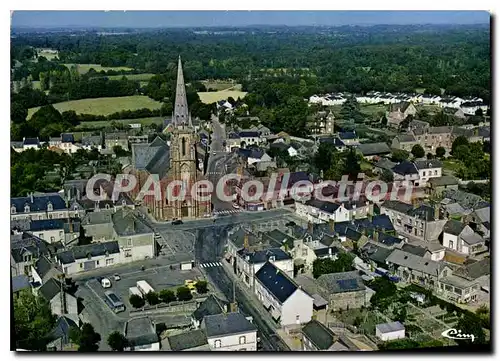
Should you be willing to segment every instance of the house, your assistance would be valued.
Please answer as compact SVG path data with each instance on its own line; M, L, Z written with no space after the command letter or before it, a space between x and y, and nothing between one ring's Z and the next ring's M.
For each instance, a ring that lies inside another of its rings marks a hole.
M70 338L70 330L73 328L79 328L77 322L68 317L64 316L61 316L57 319L55 327L52 330L47 337L50 340L47 345L47 351L66 351L73 350L75 345Z
M347 147L345 143L337 137L320 137L322 138L318 138L318 142L321 143L326 143L334 147L337 151L342 152L347 149Z
M31 270L30 274L32 279L32 282L35 287L38 287L46 283L51 279L60 279L63 275L62 270L58 264L51 261L46 256L42 256L31 266Z
M205 332L209 346L212 351L257 351L257 327L245 318L243 314L236 312L230 313L223 313L215 315L209 315L204 318L202 322L202 328Z
M62 283L52 277L34 292L44 299L49 303L52 314L59 316L66 316L76 322L78 322L78 309L76 297L67 293L64 289Z
M11 276L11 284L12 286L11 290L13 295L17 294L23 290L27 290L31 289L31 286L27 275L19 274L21 275Z
M53 219L68 218L70 213L66 202L59 193L52 193L36 194L31 193L26 197L19 197L11 198L11 221L23 219L39 220L48 219Z
M187 332L182 333L173 335L167 337L168 343L168 349L175 352L182 351L209 351L211 350L208 344L207 337L203 329L197 329L195 330L191 330ZM167 347L162 347L163 349L167 349Z
M270 145L270 148L275 149L277 149L283 152L286 152L290 157L294 157L298 155L298 153L297 149L290 145L283 142L275 142Z
M388 121L388 125L394 127L399 127L400 123L404 120L410 115L415 116L417 111L414 105L408 102L403 102L390 105L388 111L386 112L386 116Z
M372 160L376 157L386 156L387 155L391 153L391 150L387 144L383 142L378 142L380 143L367 143L358 145L357 148L358 152L366 159L368 160Z
M326 111L321 111L323 112L318 112L308 124L307 124L312 134L318 135L322 134L326 135L327 134L331 134L334 132L334 128L335 118L333 112L329 111L328 115Z
M359 219L368 217L369 214L373 214L373 205L366 201L359 200L361 201L336 202L322 201L315 199L311 199L303 203L296 201L296 214L310 222L319 223L332 221L339 222L349 221L353 219Z
M466 116L464 112L461 108L457 108L445 107L443 110L443 112L447 115L463 120L466 119Z
M11 235L10 249L11 255L11 275L14 276L24 275L31 276L31 268L36 262L39 259L45 255L50 255L50 252L47 243L41 239L27 232L22 232Z
M57 262L63 270L66 275L69 275L117 264L124 262L127 262L122 259L127 259L126 253L121 251L117 241L109 241L111 242L97 243L72 247L71 249L59 252L55 256Z
M80 229L80 221L77 219L54 219L34 220L29 223L29 232L46 241L51 244L56 242L60 242L64 245L70 244L78 240Z
M427 181L432 178L438 178L442 176L442 162L433 158L432 160L418 160L414 162L417 169L419 173L419 178L418 183L415 183L416 186L423 187L427 186Z
M32 149L39 150L41 147L41 145L38 137L34 138L23 138L23 151L30 149Z
M390 341L405 338L405 327L398 321L393 322L380 324L377 324L375 328L376 332L376 336L383 341Z
M307 323L311 320L313 312L313 298L301 289L293 280L271 263L269 261L259 269L255 276L255 284L254 291L259 300L270 313L274 320L278 321L283 326Z
M487 104L485 104L482 100L479 100L475 101L469 101L463 102L460 106L461 110L467 115L475 115L477 110L480 109L484 112L482 113L485 114L489 108Z
M295 265L302 265L305 271L312 271L313 264L316 259L320 259L329 258L333 260L337 259L337 254L339 253L339 249L330 243L327 245L324 244L317 239L312 239L312 237L307 237L304 239L298 239L294 241L294 245L291 254L293 258Z
M203 320L205 316L221 314L229 311L229 303L222 300L213 294L211 294L203 301L193 313L191 317L192 324L195 329L199 329Z
M359 140L358 136L355 131L349 131L345 132L339 132L338 137L346 146L354 145L358 145L359 144Z
M114 232L113 238L117 240L122 254L121 261L124 262L130 262L153 258L157 253L157 245L154 237L154 233L152 229L135 216L133 212L121 209L112 215L113 228Z
M237 252L236 263L236 273L244 282L249 287L254 287L254 277L258 270L263 267L266 262L270 262L276 267L290 277L293 278L294 265L293 258L286 252L279 248L271 248L259 250L250 250L243 248Z
M241 147L245 147L251 145L259 145L262 141L261 133L257 131L240 131L238 134L240 141Z
M138 317L130 319L125 325L124 334L130 345L123 350L125 351L160 351L160 340L156 332L155 325L148 315L143 317Z
M302 327L302 347L303 351L334 351L333 347L337 340L338 340L338 336L334 334L331 330L321 323L316 320L312 320Z
M439 205L433 207L423 204L417 207L398 201L385 201L380 208L380 212L389 216L397 233L426 241L436 240L441 233L446 221L439 218Z
M320 287L320 293L329 303L329 309L336 310L357 309L366 306L366 288L357 270L346 272L323 274L317 279L317 283Z
M100 135L91 135L89 136L83 136L81 140L81 148L88 151L95 149L99 151L102 149L103 141L102 136Z
M414 145L419 144L419 143L412 133L409 134L400 134L395 137L392 141L391 147L394 149L399 149L404 150L410 153Z
M428 242L422 245L412 244L406 243L401 246L401 250L428 259L435 261L440 261L444 259L445 255L445 247L439 243L435 242Z
M146 134L142 134L144 135L129 135L128 138L129 143L132 144L142 143L147 144L149 143L149 136Z
M471 256L486 250L485 241L482 236L477 233L468 225L456 220L451 219L447 221L445 225L444 225L442 238L443 246L449 249Z
M392 253L392 249L384 246L371 241L364 244L360 249L360 254L363 260L365 260L372 268L376 268L380 266L385 266L387 257Z
M392 169L394 176L393 176L395 181L405 181L405 183L414 184L412 185L418 186L420 177L419 172L414 163L406 160L401 162L394 167Z
M75 143L75 140L73 134L69 133L62 133L61 136L61 141L58 147L65 152L65 153L70 154L76 153L78 149L81 149L80 145Z
M373 173L379 175L380 175L385 171L390 171L392 174L392 169L398 164L394 162L393 162L386 158L380 158L377 162L373 164Z
M414 119L409 123L408 130L410 132L416 129L427 129L430 127L430 123L428 122L415 119Z
M105 133L104 139L105 137L104 145L105 143L105 148L108 149L112 150L114 146L120 146L123 150L127 151L129 150L128 135L127 133L123 132L107 132L109 133Z
M447 175L439 177L434 177L430 178L427 182L427 188L426 193L434 197L440 197L445 189L453 189L458 190L458 179L452 176Z

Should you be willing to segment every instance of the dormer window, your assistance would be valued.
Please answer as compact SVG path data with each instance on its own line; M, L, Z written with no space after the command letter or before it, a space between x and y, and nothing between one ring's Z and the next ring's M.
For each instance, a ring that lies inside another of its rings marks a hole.
M53 212L53 207L52 203L49 202L47 206L47 211L51 212L52 210Z
M11 207L11 214L15 214L16 212L16 208L13 204Z
M126 206L126 201L124 198L122 201L122 205L125 206Z
M29 205L25 205L24 210L25 213L29 213L30 212L30 208Z
M106 204L105 208L108 209L110 208L109 204Z

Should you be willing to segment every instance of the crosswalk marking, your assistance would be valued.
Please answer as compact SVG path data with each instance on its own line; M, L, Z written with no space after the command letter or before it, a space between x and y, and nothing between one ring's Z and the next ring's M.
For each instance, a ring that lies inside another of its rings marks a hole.
M203 263L198 266L201 268L217 267L221 267L222 265L222 263L220 262L206 262L208 263Z
M241 212L243 210L237 209L229 209L231 210L227 210L215 211L212 213L216 214L233 214Z

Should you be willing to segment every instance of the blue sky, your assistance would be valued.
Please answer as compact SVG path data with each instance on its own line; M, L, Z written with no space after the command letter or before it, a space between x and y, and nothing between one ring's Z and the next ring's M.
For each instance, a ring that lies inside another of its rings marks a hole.
M217 26L273 25L329 25L333 26L348 25L405 24L466 24L489 23L490 14L485 11L129 11L125 12L119 11L15 11L12 17L12 26L49 27L72 26L119 27L129 27L138 28L142 27Z

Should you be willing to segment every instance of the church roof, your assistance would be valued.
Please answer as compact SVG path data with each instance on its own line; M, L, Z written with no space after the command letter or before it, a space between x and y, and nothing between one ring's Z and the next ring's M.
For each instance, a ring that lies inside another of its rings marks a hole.
M179 55L178 67L175 103L174 107L173 122L174 126L177 126L186 123L190 126L192 126L192 124L189 112L184 79L181 59Z

